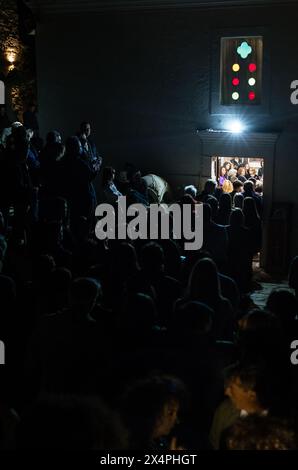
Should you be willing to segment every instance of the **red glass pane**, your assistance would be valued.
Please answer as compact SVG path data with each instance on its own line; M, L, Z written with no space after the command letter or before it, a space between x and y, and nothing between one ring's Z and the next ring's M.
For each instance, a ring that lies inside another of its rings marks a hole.
M251 99L251 101L255 99L256 95L255 96L255 92L249 92L248 97L250 101Z
M250 63L248 67L250 72L255 72L257 68L256 65L257 64L251 63Z
M239 84L240 82L238 78L233 78L232 83L234 86L240 85Z

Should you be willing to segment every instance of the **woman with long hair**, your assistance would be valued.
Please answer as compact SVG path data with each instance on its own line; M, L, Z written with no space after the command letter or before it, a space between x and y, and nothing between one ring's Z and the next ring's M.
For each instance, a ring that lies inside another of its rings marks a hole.
M229 220L232 208L232 202L231 197L229 193L224 193L220 196L219 203L219 207L217 215L216 222L221 225L227 225L229 224Z

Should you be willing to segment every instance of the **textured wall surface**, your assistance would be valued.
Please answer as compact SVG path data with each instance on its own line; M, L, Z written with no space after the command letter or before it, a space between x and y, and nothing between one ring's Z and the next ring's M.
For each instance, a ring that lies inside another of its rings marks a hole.
M21 120L23 111L27 101L36 95L35 70L31 56L32 52L28 46L20 36L18 10L16 0L0 0L0 68L1 77L5 84L6 90L6 98L7 110L11 118ZM8 50L13 50L16 54L16 61L14 70L9 73L7 58L6 55Z
M228 115L211 114L212 88L219 86L216 74L218 55L216 40L221 34L227 36L243 31L263 28L266 66L271 73L264 78L264 95L268 100L268 113L247 116L250 131L280 132L276 148L274 168L274 200L294 203L292 239L292 253L298 253L298 194L296 190L298 169L298 107L290 103L290 83L298 77L297 49L298 45L297 7L262 8L261 7L204 11L197 9L159 11L70 15L53 17L43 16L38 26L37 51L40 116L43 133L52 128L59 128L67 135L73 133L82 119L90 119L94 125L95 137L107 163L121 167L125 161L135 161L142 169L161 174L174 185L189 182L199 183L201 168L201 144L195 129L224 128ZM246 109L241 109L240 114L246 119Z

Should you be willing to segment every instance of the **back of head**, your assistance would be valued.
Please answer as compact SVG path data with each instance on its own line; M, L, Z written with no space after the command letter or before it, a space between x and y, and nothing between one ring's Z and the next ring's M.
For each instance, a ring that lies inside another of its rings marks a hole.
M231 181L229 180L225 180L222 186L222 189L223 193L229 193L233 192L233 185Z
M92 278L82 277L76 279L72 282L71 289L71 303L73 307L77 308L80 314L80 309L82 309L82 313L90 312L101 294L101 287L100 282Z
M287 289L279 288L281 289L276 289L271 292L267 300L267 305L268 310L274 314L280 319L281 323L285 326L294 321L298 313L298 305L297 300L294 294Z
M191 300L201 300L206 299L214 301L218 299L220 295L220 287L218 273L216 265L212 259L208 258L203 258L196 263L192 270L189 280L189 293Z
M252 181L249 180L244 183L244 191L247 193L252 193L254 190L254 185Z
M221 194L219 202L219 210L230 211L232 206L232 202L231 197L229 193L224 193L222 194Z
M206 200L206 204L210 205L212 214L211 213L211 218L212 220L216 219L217 214L218 210L218 201L216 198L216 197L209 195L207 199Z
M162 247L158 243L150 242L143 247L140 254L140 260L142 268L147 272L152 273L157 273L162 271L164 267L164 255Z
M214 180L210 179L208 179L205 183L204 189L205 193L207 193L213 195L215 191L216 187L216 182Z
M243 212L245 217L245 221L246 225L255 223L258 219L259 221L259 216L257 210L255 200L251 197L245 197L243 204Z
M184 194L189 194L194 198L195 198L197 194L197 190L195 186L193 185L187 185L189 186L185 186L184 190Z
M132 331L143 332L150 332L154 326L157 318L157 313L153 299L147 295L141 293L137 293L129 296L126 303L125 307L125 311L123 317L123 324L124 328Z
M231 212L230 217L230 223L231 227L236 228L243 227L244 223L244 216L242 211L240 208L236 208Z

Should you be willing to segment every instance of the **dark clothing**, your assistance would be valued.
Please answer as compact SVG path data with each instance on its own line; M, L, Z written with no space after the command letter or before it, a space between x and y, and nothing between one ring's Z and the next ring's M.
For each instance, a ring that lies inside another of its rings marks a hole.
M262 217L263 209L263 198L253 191L254 192L249 192L245 191L244 190L243 195L244 198L249 197L253 198L255 202L257 211L260 217Z
M70 216L72 220L81 216L85 216L89 219L94 215L96 203L96 197L92 182L92 181L96 175L96 173L88 162L80 158L75 158L71 161L67 160L65 161L66 165L64 168L66 172L65 177L67 188L67 197L69 204L70 212Z

